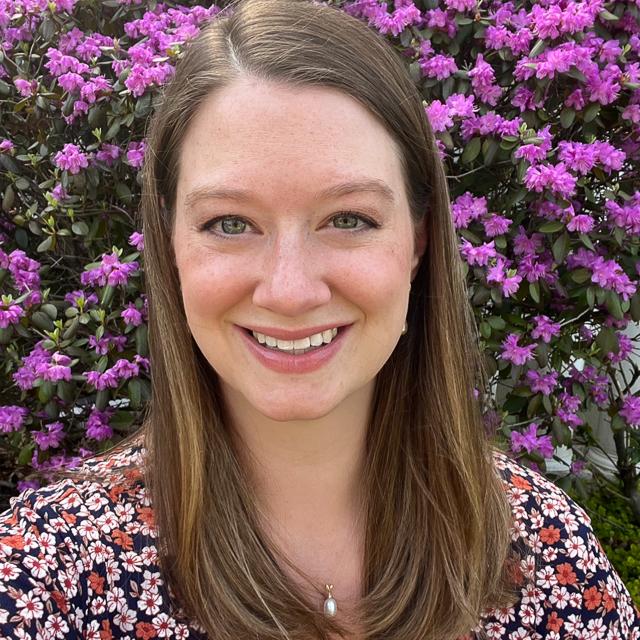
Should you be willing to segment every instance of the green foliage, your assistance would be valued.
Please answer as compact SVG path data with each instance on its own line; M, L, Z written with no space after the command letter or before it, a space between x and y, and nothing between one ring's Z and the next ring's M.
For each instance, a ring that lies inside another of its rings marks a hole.
M634 519L633 513L628 502L619 495L612 492L601 491L593 494L586 499L578 496L572 496L586 510L592 521L592 526L597 537L600 541L609 559L634 599L636 605L640 607L640 525Z

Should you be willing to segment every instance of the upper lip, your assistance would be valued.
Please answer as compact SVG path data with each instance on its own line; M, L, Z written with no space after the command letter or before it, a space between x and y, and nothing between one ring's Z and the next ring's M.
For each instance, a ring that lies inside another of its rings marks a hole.
M340 328L348 325L344 323L329 323L325 324L303 329L289 330L279 328L253 325L251 326L244 326L243 328L278 339L285 340L292 340L301 339L334 328Z

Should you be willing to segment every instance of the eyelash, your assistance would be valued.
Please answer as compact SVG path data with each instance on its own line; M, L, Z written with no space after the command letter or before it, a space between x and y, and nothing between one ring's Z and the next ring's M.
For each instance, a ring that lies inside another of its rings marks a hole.
M355 233L361 232L371 228L379 228L381 225L371 218L363 214L350 211L343 211L334 215L329 221L330 222L340 217L353 216L368 225L361 228L350 229L341 229ZM200 226L200 231L211 231L214 225L225 220L240 220L249 225L252 224L242 216L228 215L223 215L212 219L204 223ZM245 234L228 234L217 232L217 235L226 239L232 238L234 236L239 236Z

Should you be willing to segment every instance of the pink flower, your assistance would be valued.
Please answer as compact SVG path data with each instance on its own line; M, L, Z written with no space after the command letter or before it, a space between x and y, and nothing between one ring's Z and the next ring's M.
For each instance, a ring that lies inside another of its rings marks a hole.
M512 452L517 453L518 451L525 450L529 453L537 453L541 455L545 458L549 458L553 456L553 447L550 436L537 436L538 423L532 422L524 435L514 430L510 436Z
M126 154L128 163L133 167L138 168L142 166L144 161L144 157L145 151L146 146L144 141L139 142L132 142L129 146Z
M462 240L460 252L469 265L484 265L488 264L489 260L497 255L493 241L481 245L475 248L470 242L463 238Z
M24 420L29 413L27 408L14 405L5 405L0 407L0 433L9 433L20 430L23 426Z
M619 413L630 426L636 427L640 427L640 397L636 395L628 396L623 399L622 407Z
M2 153L11 152L15 147L15 145L11 140L7 139L3 139L0 143L0 153Z
M442 102L438 100L434 100L429 106L425 108L429 121L434 132L439 132L447 130L449 127L453 126L453 121L449 114L449 111L446 105L442 104Z
M68 143L64 145L63 149L56 154L54 158L54 162L60 169L67 170L72 174L78 174L83 169L88 168L89 164L87 155L82 152L79 147L72 143Z
M38 84L36 80L29 81L19 78L14 79L14 84L21 96L25 97L29 97L33 95L36 91Z
M517 365L522 365L534 358L533 353L537 345L533 344L526 346L521 346L518 344L521 336L511 332L502 343L501 357L505 360Z
M573 217L567 224L567 228L569 231L573 231L586 234L591 232L595 226L595 222L591 216L585 214L581 214Z
M125 310L122 311L120 315L124 319L125 324L133 326L138 326L142 324L142 313L138 310L134 304L130 302Z
M144 237L142 233L137 232L133 232L128 238L129 244L135 247L137 251L144 252Z
M530 369L526 373L525 377L529 386L534 393L541 393L544 395L550 395L557 386L558 374L555 370L547 374L541 374L538 370Z
M424 75L428 77L433 77L440 80L446 79L458 70L454 58L440 54L428 59L424 59L420 60L420 67Z
M566 169L565 164L561 162L556 165L547 165L543 164L529 167L526 172L524 181L527 188L537 192L541 192L545 189L549 189L554 194L567 198L575 195L576 177L570 174Z
M542 338L545 343L549 343L552 337L554 337L560 334L561 328L560 324L553 322L547 315L539 315L534 317L535 326L531 333L531 337L534 339Z

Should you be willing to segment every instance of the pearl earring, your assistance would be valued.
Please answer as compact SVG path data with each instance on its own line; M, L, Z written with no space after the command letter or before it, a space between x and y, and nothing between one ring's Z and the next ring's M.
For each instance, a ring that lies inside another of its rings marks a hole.
M407 333L408 329L408 322L405 320L401 335L405 335Z

